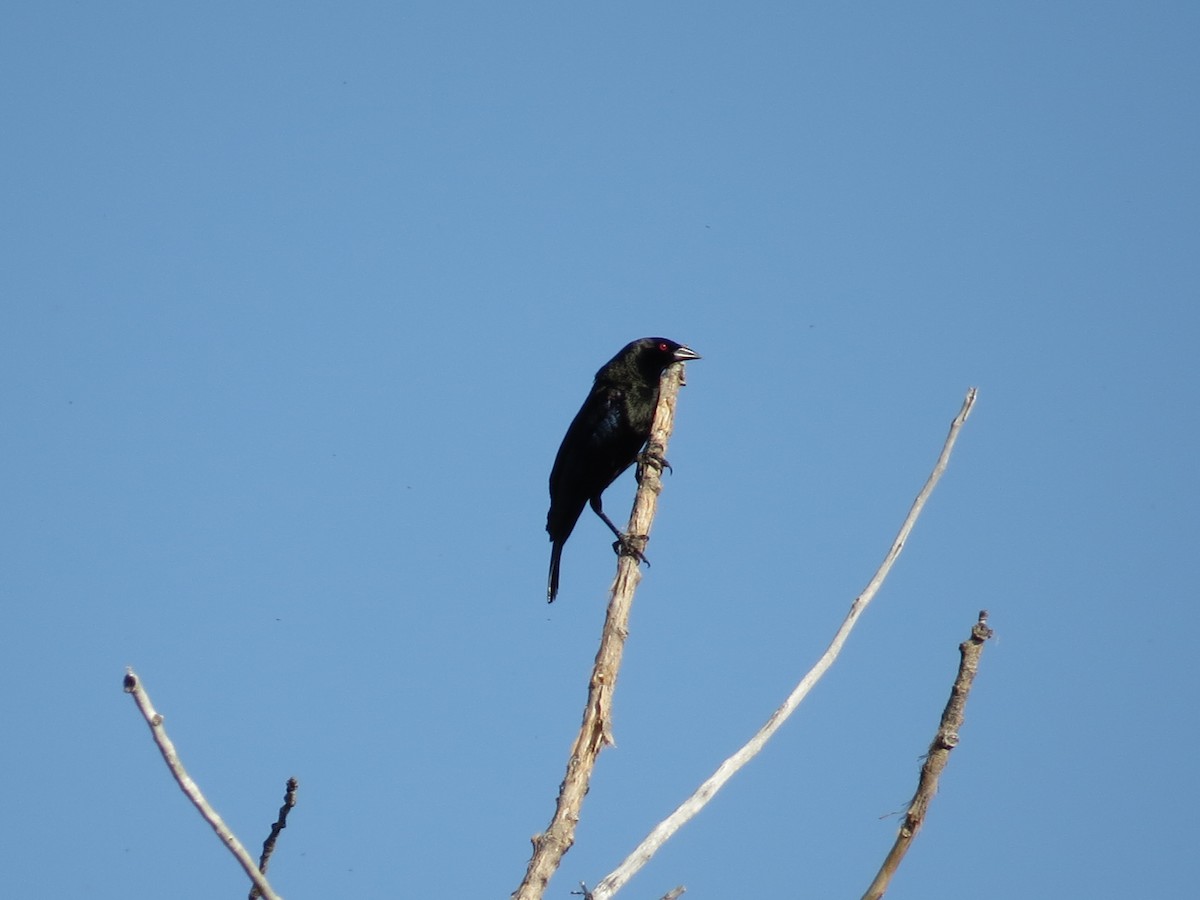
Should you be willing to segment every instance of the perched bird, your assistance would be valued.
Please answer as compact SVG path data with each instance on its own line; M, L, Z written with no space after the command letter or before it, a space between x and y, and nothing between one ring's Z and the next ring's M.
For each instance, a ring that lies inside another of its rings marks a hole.
M562 549L587 503L623 543L626 538L603 511L601 496L605 489L635 461L649 437L659 396L661 373L673 362L697 359L701 356L682 344L660 337L647 337L629 343L596 373L593 387L568 429L557 454L549 479L550 505L546 525L552 544L547 596L550 603L557 596Z

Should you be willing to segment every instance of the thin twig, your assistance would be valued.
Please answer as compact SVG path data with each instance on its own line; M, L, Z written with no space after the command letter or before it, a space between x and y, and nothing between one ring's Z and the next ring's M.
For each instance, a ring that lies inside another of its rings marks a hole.
M263 844L263 849L259 860L258 869L264 875L268 872L270 859L273 854L279 834L286 826L289 813L295 807L298 787L298 780L294 777L290 777L286 784L284 801L279 811L276 822L272 824L269 834ZM247 900L257 900L261 895L257 885L253 885Z
M641 578L638 556L623 552L619 557L613 590L590 683L580 731L572 746L553 817L546 831L531 838L534 850L522 883L512 896L516 900L540 900L550 879L573 842L582 804L598 754L605 745L614 743L611 728L611 706L626 637L633 594ZM640 482L627 530L627 541L642 550L650 532L660 490L663 459L672 429L677 392L684 381L682 363L669 366L661 380L660 397L643 464L640 468Z
M607 900L637 873L673 834L700 811L734 774L754 757L781 726L835 661L854 626L878 591L899 556L910 533L925 504L945 469L959 433L975 403L977 391L972 387L967 393L960 411L951 424L948 435L933 470L911 507L881 565L864 590L853 602L849 612L825 652L787 698L747 744L723 762L703 784L669 816L656 826L617 868L598 883L592 893L595 900Z
M235 835L205 798L196 783L187 773L172 742L165 732L162 715L155 710L139 678L131 668L127 668L123 684L125 692L132 694L139 710L146 722L170 772L181 789L212 828L222 842L233 854L265 900L281 900Z
M884 895L895 872L923 823L928 807L937 791L939 778L948 763L950 754L959 741L959 732L964 721L965 707L978 667L985 641L994 634L987 624L988 614L984 609L980 614L969 639L959 646L961 658L958 673L935 736L923 763L916 792L910 804L895 841L874 880L864 895L862 900L880 900Z

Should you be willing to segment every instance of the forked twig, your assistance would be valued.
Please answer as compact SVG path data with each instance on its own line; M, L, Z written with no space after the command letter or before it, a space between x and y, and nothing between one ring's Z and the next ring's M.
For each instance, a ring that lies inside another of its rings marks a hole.
M123 684L125 692L132 694L138 708L146 722L172 776L181 789L237 860L265 900L281 900L238 839L203 795L198 786L186 771L171 740L167 735L163 723L163 716L155 710L139 678L131 668L127 668Z

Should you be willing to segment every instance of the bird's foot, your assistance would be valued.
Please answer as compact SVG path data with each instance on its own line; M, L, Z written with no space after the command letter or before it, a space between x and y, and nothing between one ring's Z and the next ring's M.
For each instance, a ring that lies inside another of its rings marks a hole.
M642 481L646 468L654 468L660 477L664 469L673 472L671 465L662 455L663 447L659 444L650 444L636 457L637 465L636 476L638 483Z
M643 552L649 539L649 535L638 535L622 534L613 544L614 552L619 556L630 556L636 558L639 562L650 566L650 562Z

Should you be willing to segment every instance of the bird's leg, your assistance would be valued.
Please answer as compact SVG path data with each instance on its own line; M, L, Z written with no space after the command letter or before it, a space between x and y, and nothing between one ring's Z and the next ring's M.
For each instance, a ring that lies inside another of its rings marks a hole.
M662 455L664 449L660 443L648 443L636 458L637 465L636 478L640 485L647 467L655 468L660 477L663 470L673 471L671 465Z
M625 555L632 556L649 566L650 562L643 552L646 543L649 539L649 535L629 535L622 533L603 511L601 502L599 498L595 498L590 503L592 509L607 525L617 538L613 545L614 552L619 556Z

